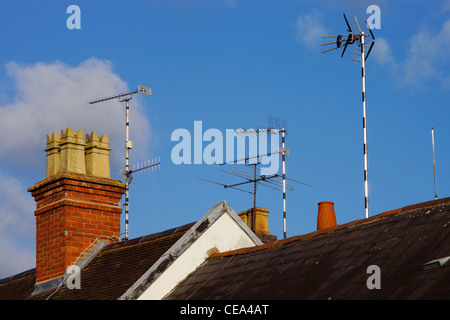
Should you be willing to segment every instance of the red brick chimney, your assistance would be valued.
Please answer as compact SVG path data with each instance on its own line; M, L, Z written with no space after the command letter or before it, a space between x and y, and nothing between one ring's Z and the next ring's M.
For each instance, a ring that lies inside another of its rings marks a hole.
M125 191L125 185L118 180L111 179L109 175L109 152L107 135L99 138L95 133L88 135L85 142L82 130L75 132L69 128L61 133L61 138L55 133L47 137L47 177L28 189L35 199L37 206L35 213L36 219L36 285L63 276L67 267L73 264L83 251L97 239L118 238L120 234L120 215L122 211L119 203ZM101 156L92 157L93 152Z

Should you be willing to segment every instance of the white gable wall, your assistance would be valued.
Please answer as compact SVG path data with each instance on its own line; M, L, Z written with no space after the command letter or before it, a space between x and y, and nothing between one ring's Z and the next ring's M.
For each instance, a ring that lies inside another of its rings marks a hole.
M182 255L178 257L170 267L162 274L156 280L138 299L140 300L147 299L155 300L156 299L162 299L173 290L180 281L184 280L187 276L198 268L213 252L222 252L247 247L255 246L254 242L228 214L224 214L199 237Z

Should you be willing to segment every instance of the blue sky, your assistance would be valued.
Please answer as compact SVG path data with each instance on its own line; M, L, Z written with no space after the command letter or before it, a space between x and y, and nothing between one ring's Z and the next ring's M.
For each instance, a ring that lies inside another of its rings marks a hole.
M0 6L1 50L0 67L0 278L35 267L35 203L26 189L45 178L45 135L67 128L110 135L112 178L121 179L118 173L124 163L124 105L115 101L90 106L85 101L135 89L141 84L152 88L152 96L135 96L131 102L131 121L130 138L134 143L130 163L137 163L156 157L162 159L159 170L134 177L130 193L130 238L161 231L198 220L217 202L226 200L236 212L251 208L254 200L250 194L228 189L196 179L200 177L228 184L239 182L239 178L221 172L222 166L202 164L173 164L170 153L177 143L170 140L173 131L183 127L193 134L194 121L202 121L203 130L214 128L220 130L267 126L269 115L284 119L289 127L285 145L290 151L286 166L288 177L307 183L313 187L295 184L295 190L287 192L287 236L294 236L316 230L317 204L321 201L334 201L338 224L364 218L363 143L360 64L340 58L340 51L321 53L322 35L346 34L343 12L368 19L368 5L378 5L381 10L381 28L374 30L376 43L366 65L368 153L369 162L370 216L403 206L434 199L434 189L431 124L435 130L438 198L448 197L450 127L445 124L450 114L448 106L450 82L450 1L344 0L340 1L255 1L247 0L183 1L1 1ZM270 231L282 239L282 192L259 186L256 205L269 209ZM81 29L68 30L66 9L73 3L81 8ZM246 170L244 166L232 165L226 169Z

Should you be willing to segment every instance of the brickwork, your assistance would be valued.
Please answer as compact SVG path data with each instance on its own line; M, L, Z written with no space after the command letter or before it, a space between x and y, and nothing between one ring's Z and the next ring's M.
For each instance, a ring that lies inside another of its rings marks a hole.
M120 237L120 215L123 209L118 205L125 190L125 185L117 180L76 173L66 172L57 174L38 183L29 189L37 204L35 213L36 219L36 274L37 284L51 279L63 276L66 268L73 263L86 248L100 236L115 237Z

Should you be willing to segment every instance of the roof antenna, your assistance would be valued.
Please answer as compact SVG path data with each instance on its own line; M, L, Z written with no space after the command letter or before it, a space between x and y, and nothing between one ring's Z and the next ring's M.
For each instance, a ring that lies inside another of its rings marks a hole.
M336 38L336 41L324 43L321 46L335 45L335 47L329 48L321 52L323 53L340 48L345 41L343 52L340 56L356 62L360 62L362 66L362 94L363 116L363 139L364 161L364 167L365 215L367 219L369 215L368 200L368 168L367 145L366 111L365 74L365 63L373 47L375 38L371 30L366 21L362 21L354 16L347 16L344 13L344 18L348 29L349 35L323 36L323 38ZM368 46L368 50L366 55L366 46ZM360 52L360 58L358 55Z
M129 231L129 225L128 221L129 211L129 186L131 182L132 178L132 173L138 171L158 165L159 165L159 157L157 162L153 163L150 165L145 164L145 168L143 168L136 170L130 170L129 161L129 150L132 149L132 141L129 140L129 102L132 98L134 94L141 93L151 96L151 88L139 85L137 90L132 91L98 99L90 101L88 101L89 104L93 104L110 100L117 98L119 102L126 102L126 115L125 148L125 171L121 170L120 173L125 179L126 188L125 199L125 210L126 214L125 219L125 237L124 241L128 239Z
M253 194L253 210L255 213L256 207L256 193L258 184L278 190L282 187L283 195L283 234L286 239L286 189L290 190L294 190L294 186L286 184L286 180L288 180L308 186L311 185L292 179L286 178L285 156L289 154L289 150L285 148L285 143L286 125L284 121L281 128L274 128L281 125L282 120L271 116L269 116L269 124L268 128L252 129L235 131L236 134L256 134L265 133L270 134L271 140L273 139L271 134L276 134L277 138L281 132L282 147L279 149L279 141L276 141L277 150L273 152L253 157L249 157L242 159L229 161L219 165L233 164L236 163L251 167L253 166L253 172L249 172L232 168L231 172L223 170L222 171L246 180L246 181L227 185L219 182L213 181L198 177L197 178L223 186L225 188L231 188L236 190ZM257 159L265 156L273 155L274 154L282 154L282 174L281 176L275 173L256 167L262 163L258 162ZM253 183L253 191L248 191L239 187L250 183ZM253 159L257 160L253 164L249 161ZM273 151L274 143L275 141L271 141ZM252 226L255 226L255 220L252 221ZM276 180L276 178L281 178L281 182ZM253 219L255 219L255 214L253 214ZM259 175L257 172L259 170Z
M430 102L431 120L431 132L432 142L433 156L433 160L434 178L435 193L435 197L436 201L438 199L437 192L436 172L435 153L434 133L433 123L433 119L432 100L432 91L431 89L430 96Z

